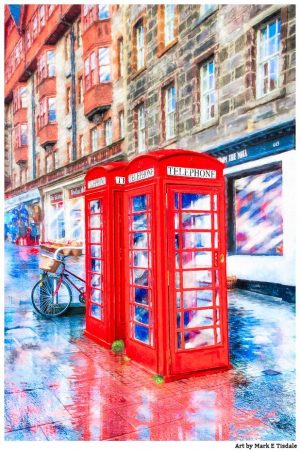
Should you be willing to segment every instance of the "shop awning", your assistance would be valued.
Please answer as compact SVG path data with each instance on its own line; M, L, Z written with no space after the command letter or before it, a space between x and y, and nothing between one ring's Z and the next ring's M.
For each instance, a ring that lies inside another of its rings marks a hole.
M34 202L34 201L38 202L40 199L40 193L38 189L34 188L25 193L23 193L19 195L5 200L5 212L9 211L15 207L23 203L26 203L30 201Z

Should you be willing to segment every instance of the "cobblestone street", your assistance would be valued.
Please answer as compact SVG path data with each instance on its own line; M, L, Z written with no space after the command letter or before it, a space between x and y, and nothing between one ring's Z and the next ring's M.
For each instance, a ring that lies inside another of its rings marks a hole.
M48 320L34 314L30 299L31 288L38 278L38 254L31 254L31 248L7 244L5 259L6 266L5 347L5 422L6 440L122 440L224 440L259 440L286 441L295 440L295 316L294 306L278 299L240 290L229 291L230 325L231 370L159 385L152 380L151 376L123 357L100 347L84 336L84 314L75 314Z

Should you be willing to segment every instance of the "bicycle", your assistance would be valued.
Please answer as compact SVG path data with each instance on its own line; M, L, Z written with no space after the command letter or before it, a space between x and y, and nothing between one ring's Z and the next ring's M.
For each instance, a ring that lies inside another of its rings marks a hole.
M71 284L79 293L79 301L85 305L85 287L86 281L66 268L64 260L67 256L58 255L64 249L83 249L80 247L62 247L57 249L53 257L43 254L41 256L41 262L40 267L42 271L41 278L34 286L31 294L31 298L34 309L40 314L49 318L59 316L66 312L70 305L73 297L72 293ZM84 283L84 287L79 287L71 280L70 275L74 277L78 280ZM60 273L56 273L56 272L61 265Z

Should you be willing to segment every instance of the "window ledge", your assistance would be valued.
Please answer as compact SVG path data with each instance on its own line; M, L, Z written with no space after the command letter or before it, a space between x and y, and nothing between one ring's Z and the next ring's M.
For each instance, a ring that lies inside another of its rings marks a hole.
M193 29L200 25L214 13L218 10L218 6L216 6L208 11L204 14L200 16L198 20L194 26Z
M195 126L192 130L192 133L195 134L214 126L219 124L219 117L217 117L213 119L206 122L206 123Z
M286 94L286 89L284 88L279 88L268 94L258 99L249 102L247 106L245 107L245 111L247 111L255 108L259 106L267 103L276 99L284 97Z
M177 136L175 136L169 139L165 139L160 143L160 147L161 146L165 147L170 145L176 142L177 142Z
M174 38L172 41L165 46L160 49L157 54L158 58L159 58L163 55L174 46L177 44L178 40L178 38Z
M142 67L141 69L137 70L136 69L130 77L129 80L131 81L133 80L141 74L146 70L146 66Z

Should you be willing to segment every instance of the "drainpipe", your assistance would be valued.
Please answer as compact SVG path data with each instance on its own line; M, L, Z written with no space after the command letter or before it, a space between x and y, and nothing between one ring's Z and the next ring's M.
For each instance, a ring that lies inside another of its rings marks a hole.
M72 158L74 162L77 158L77 133L76 110L76 89L75 66L75 41L74 26L72 25L70 29L70 48L71 70L71 107L72 129Z
M32 82L31 103L31 115L32 135L32 174L33 180L36 179L36 141L35 120L35 104L34 83L34 78L32 75Z

